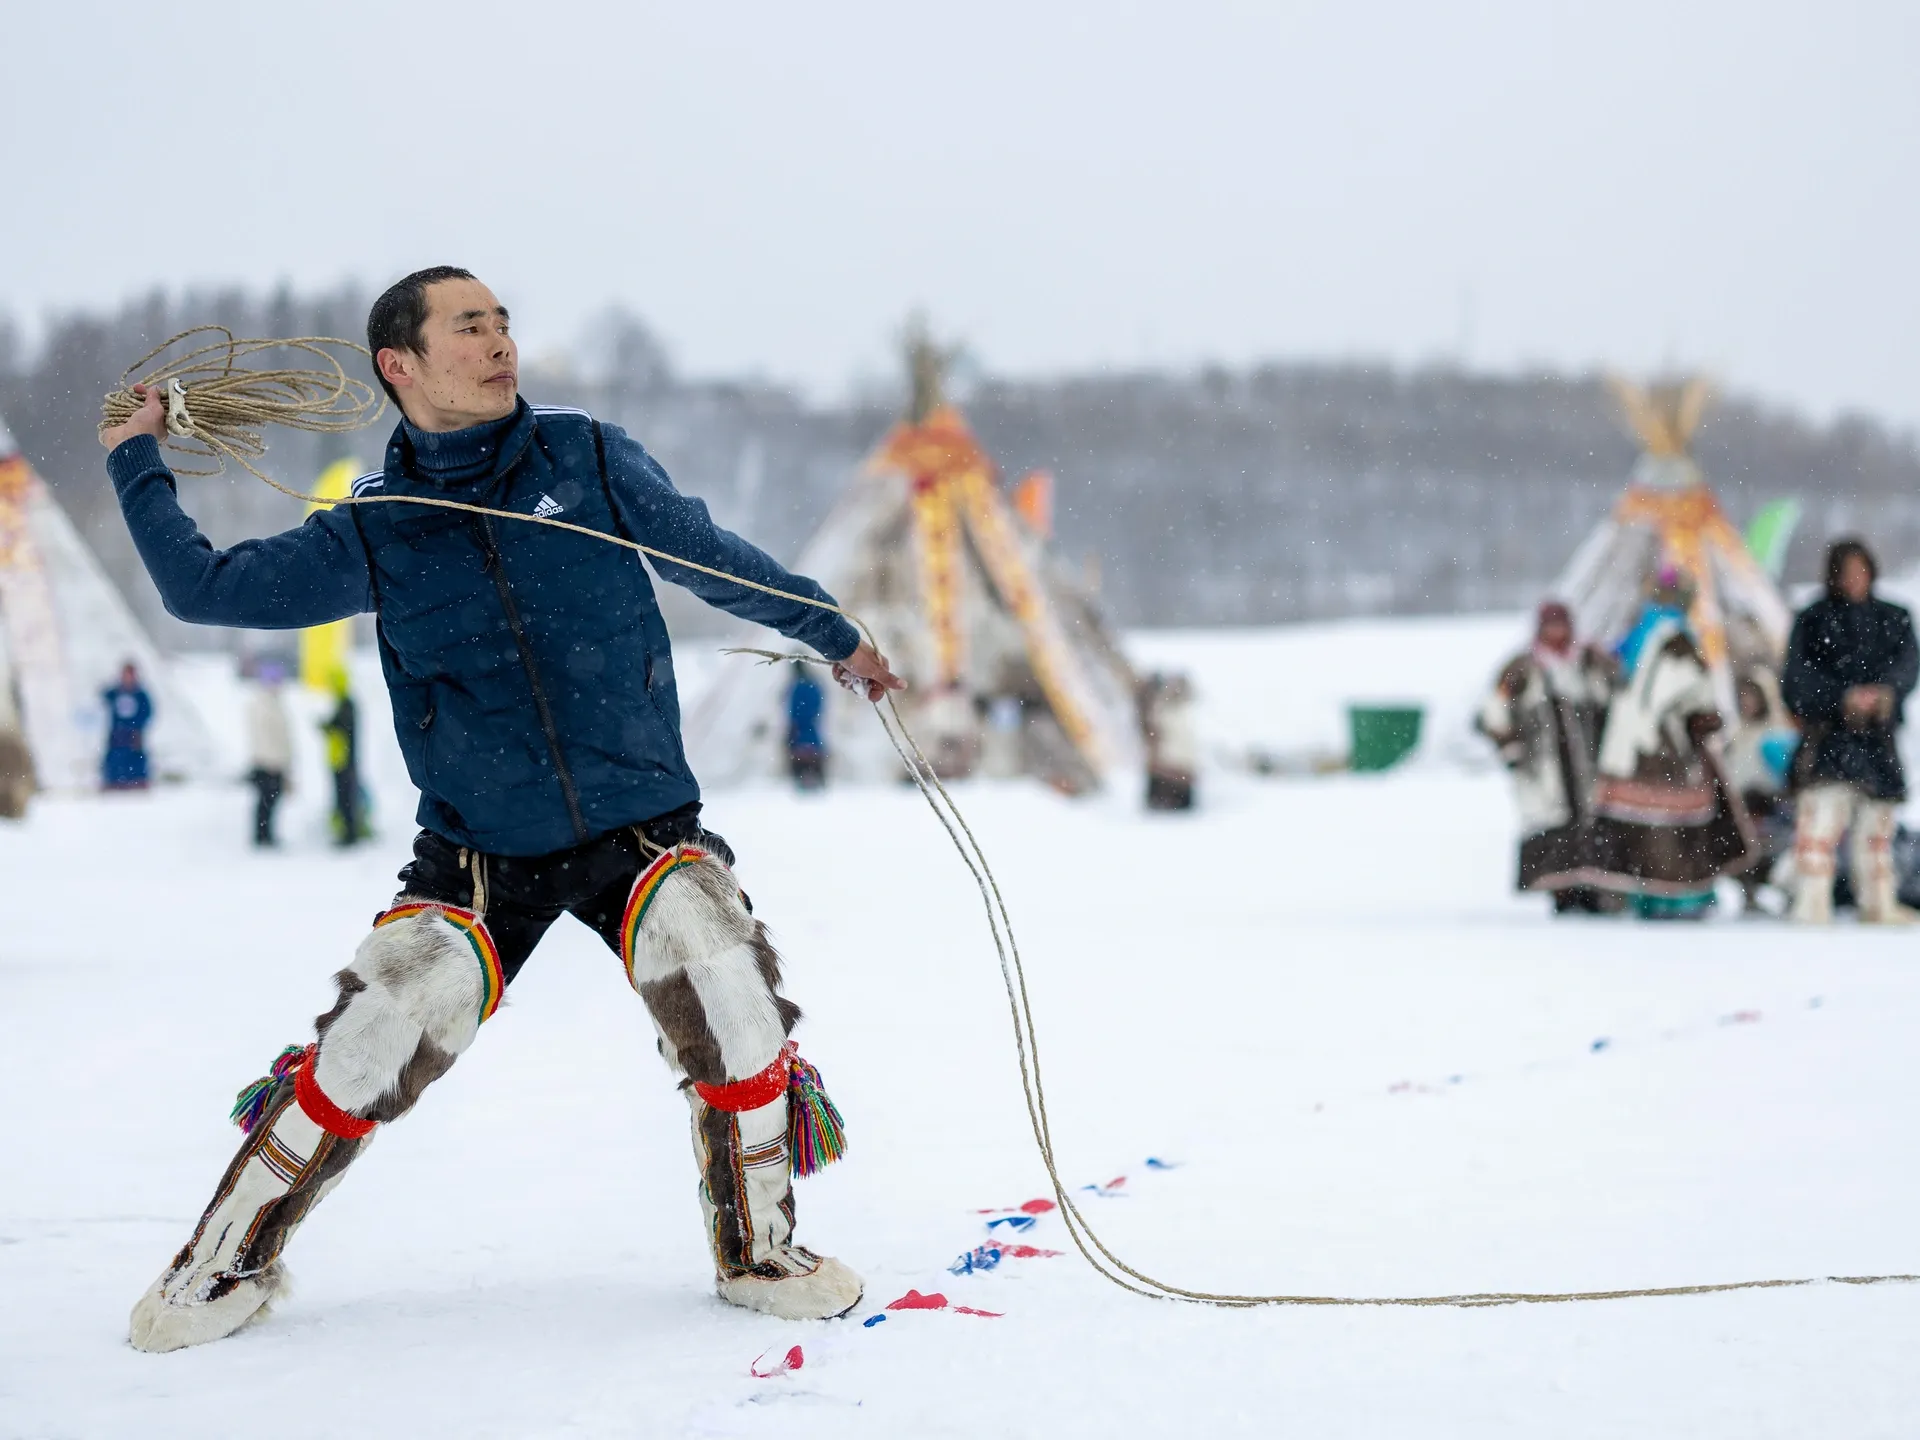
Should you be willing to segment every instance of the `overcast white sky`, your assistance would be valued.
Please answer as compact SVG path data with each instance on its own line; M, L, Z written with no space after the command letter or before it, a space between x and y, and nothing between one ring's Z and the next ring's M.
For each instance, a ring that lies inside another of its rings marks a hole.
M1821 416L1846 406L1920 424L1920 5L1905 3L1567 3L1054 3L509 4L100 4L15 4L0 27L0 307L24 319L191 281L377 282L443 260L476 268L508 302L532 351L564 343L606 301L624 300L656 325L686 370L763 373L829 394L889 366L889 335L917 304L998 372L1303 356L1464 357L1478 367L1692 364Z

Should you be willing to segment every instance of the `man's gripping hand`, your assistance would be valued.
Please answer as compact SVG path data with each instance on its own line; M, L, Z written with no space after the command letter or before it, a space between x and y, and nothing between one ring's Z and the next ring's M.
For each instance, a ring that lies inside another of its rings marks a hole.
M833 666L834 679L855 694L862 694L871 702L878 702L887 691L905 691L908 683L891 671L887 661L870 642L863 641L854 652Z
M99 433L100 442L110 450L137 436L148 435L163 441L167 433L167 414L160 388L135 384L132 388L134 394L142 402L137 410L122 424L102 429Z

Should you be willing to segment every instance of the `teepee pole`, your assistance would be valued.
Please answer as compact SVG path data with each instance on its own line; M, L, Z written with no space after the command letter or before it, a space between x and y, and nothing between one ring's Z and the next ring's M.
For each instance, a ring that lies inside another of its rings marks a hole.
M961 504L974 545L1001 599L1020 627L1034 674L1065 734L1097 773L1104 773L1112 758L1091 719L1091 707L1086 700L1089 688L1057 617L1021 551L1005 504L984 473L976 469L964 476L960 484Z

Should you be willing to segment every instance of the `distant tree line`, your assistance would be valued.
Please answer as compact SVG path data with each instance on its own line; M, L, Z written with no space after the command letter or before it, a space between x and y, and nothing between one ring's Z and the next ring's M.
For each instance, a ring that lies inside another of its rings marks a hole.
M1059 547L1098 574L1108 611L1123 626L1244 624L1360 614L1462 611L1525 605L1539 594L1616 496L1637 455L1599 376L1493 376L1452 369L1290 362L1237 370L1111 373L1046 380L978 379L963 397L969 420L1010 477L1038 467L1055 474ZM878 394L821 406L773 383L684 378L642 320L615 309L601 318L566 357L526 367L523 389L533 400L580 405L631 430L720 520L790 561L897 412L901 397ZM220 643L165 617L121 524L94 435L100 397L141 352L188 325L218 321L244 335L362 335L368 295L347 288L314 296L218 290L152 297L109 313L60 316L31 350L0 319L0 414L140 613L167 645ZM1857 416L1822 425L1732 396L1711 408L1694 452L1738 524L1772 498L1798 496L1807 512L1789 559L1789 579L1812 579L1819 545L1843 529L1866 533L1892 570L1920 565L1920 453L1913 436ZM243 473L181 482L188 505L217 545L299 522L299 507ZM286 481L303 484L343 453L377 465L386 424L346 438L276 434L268 464ZM700 607L673 604L677 624L700 625Z

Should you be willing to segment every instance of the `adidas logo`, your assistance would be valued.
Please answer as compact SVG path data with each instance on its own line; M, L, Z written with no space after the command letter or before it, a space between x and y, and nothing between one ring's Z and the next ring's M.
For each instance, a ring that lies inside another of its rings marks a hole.
M543 493L532 513L537 518L548 518L562 514L564 507L547 494Z

